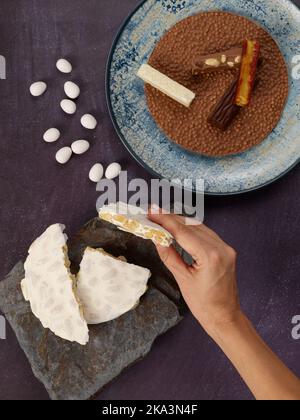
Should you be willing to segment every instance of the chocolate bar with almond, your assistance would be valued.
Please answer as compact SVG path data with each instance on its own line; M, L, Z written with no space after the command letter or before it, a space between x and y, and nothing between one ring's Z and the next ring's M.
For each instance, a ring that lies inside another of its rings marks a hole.
M240 68L242 58L243 48L241 47L233 47L233 48L223 51L198 57L193 63L192 68L192 75L196 76L206 72L211 72L219 70Z

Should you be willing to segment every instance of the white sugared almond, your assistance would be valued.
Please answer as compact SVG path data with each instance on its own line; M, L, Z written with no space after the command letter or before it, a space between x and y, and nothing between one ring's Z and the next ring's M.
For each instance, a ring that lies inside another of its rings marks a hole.
M72 155L72 149L69 147L64 147L57 152L56 157L56 161L61 164L66 164L70 159Z
M40 96L45 93L45 92L47 89L47 84L44 82L40 81L33 83L30 87L30 92L32 96L36 97Z
M79 155L83 154L88 151L90 147L90 143L88 141L84 140L78 140L74 142L73 142L71 147L74 154Z
M111 163L106 170L105 177L110 180L111 180L119 176L122 170L121 165L117 163Z
M80 89L78 85L73 82L69 81L67 82L66 82L64 86L64 90L67 96L71 99L76 99L79 97L80 93Z
M53 143L57 141L60 137L60 131L58 129L54 128L51 128L45 132L43 138L45 142L49 143Z
M104 173L104 169L102 164L98 163L91 168L91 169L89 173L89 177L90 181L97 183L102 179Z
M65 113L70 115L75 113L77 108L75 103L71 100L67 99L63 99L60 104L62 109Z
M86 114L82 116L81 121L82 126L87 129L94 130L97 126L97 121L93 115L90 114Z
M72 72L72 66L70 62L65 59L59 59L56 64L57 69L61 72L67 74Z

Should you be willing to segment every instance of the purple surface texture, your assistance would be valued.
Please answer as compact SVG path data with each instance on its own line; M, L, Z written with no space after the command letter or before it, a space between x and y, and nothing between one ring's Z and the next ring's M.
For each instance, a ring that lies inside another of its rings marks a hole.
M138 0L0 0L0 53L7 59L7 80L0 80L0 198L0 246L1 256L0 279L4 277L17 262L25 257L29 244L50 224L58 222L66 224L69 235L76 232L85 222L94 217L97 194L94 186L88 180L88 170L98 160L105 165L118 160L129 172L130 178L142 177L149 181L149 175L132 159L119 140L112 126L106 106L104 82L106 60L114 37L123 20L138 5ZM237 249L239 255L238 276L242 305L263 337L274 350L296 373L300 375L299 341L292 340L292 317L300 314L300 251L300 168L296 167L289 175L263 190L242 196L206 198L206 223ZM115 382L107 387L98 398L105 400L144 399L229 400L252 399L251 395L227 359L203 331L190 314L183 322L157 341L150 355L126 372ZM72 159L65 167L59 167L54 160L57 145L45 145L41 137L48 127L57 126L65 132L60 145L68 145L73 140L86 137L86 132L80 125L78 118L64 116L58 105L63 96L62 84L69 78L56 72L55 63L58 57L68 57L74 65L72 79L79 82L83 89L79 100L77 117L87 111L96 114L100 123L93 137L92 149L86 155ZM28 362L9 326L7 326L7 340L0 340L0 399L43 400L48 398L46 391L33 375ZM28 94L31 82L42 79L50 85L44 97L35 100Z

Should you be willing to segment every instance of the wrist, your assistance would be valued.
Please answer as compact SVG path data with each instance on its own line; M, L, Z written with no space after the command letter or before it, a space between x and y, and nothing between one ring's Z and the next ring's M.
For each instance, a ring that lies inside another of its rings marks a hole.
M243 329L244 325L249 322L247 318L241 309L237 309L222 319L214 320L211 322L204 326L204 328L211 338L217 342L223 341L223 338L227 336L231 332L235 330Z

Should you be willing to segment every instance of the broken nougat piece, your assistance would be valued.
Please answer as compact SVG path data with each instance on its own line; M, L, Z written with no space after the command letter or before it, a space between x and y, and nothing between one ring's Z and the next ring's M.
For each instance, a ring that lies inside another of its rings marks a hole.
M100 219L104 220L118 226L119 229L145 239L152 240L157 245L168 247L173 243L173 236L166 230L159 225L154 223L148 219L147 214L140 208L120 202L116 204L110 204L101 208L99 214Z
M21 286L25 300L30 302L31 308L33 313L41 322L44 328L48 328L57 336L71 342L76 342L82 345L86 345L89 341L89 337L87 324L83 316L83 312L80 301L76 294L76 290L75 277L71 275L69 268L70 264L67 254L67 238L64 232L65 226L56 224L49 227L31 246L28 252L28 256L25 263L25 279L22 281Z
M153 87L160 91L174 100L186 107L189 108L191 104L195 98L195 93L191 91L182 85L173 80L147 64L143 64L138 71L137 76L141 78L144 82L149 84Z
M258 41L245 40L243 48L243 53L241 67L235 102L237 106L243 107L248 105L250 101L256 78L256 73L259 61L260 53L260 45Z
M101 249L86 248L80 267L77 284L79 297L83 304L85 318L89 324L98 324L111 321L123 315L136 307L139 303L140 298L144 295L147 290L147 284L151 274L149 270L123 261L108 254Z

